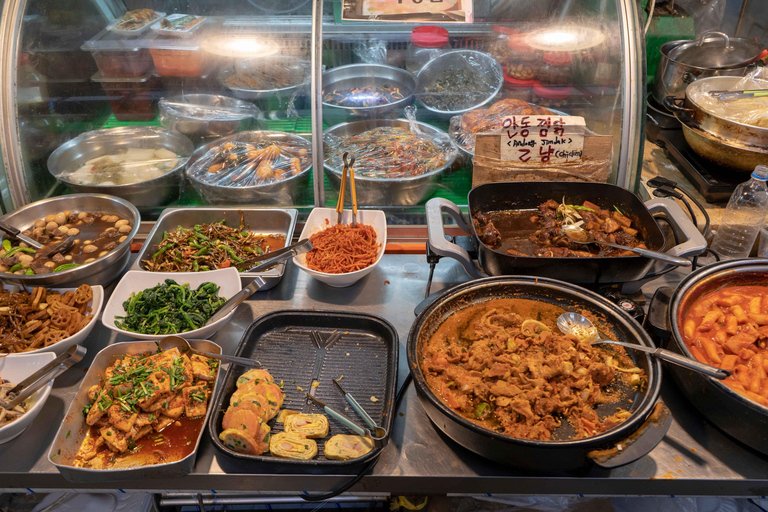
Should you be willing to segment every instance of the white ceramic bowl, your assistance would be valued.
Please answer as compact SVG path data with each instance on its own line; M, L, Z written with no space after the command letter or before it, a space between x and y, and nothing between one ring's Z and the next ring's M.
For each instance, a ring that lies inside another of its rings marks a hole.
M386 216L382 210L358 210L357 222L373 226L377 236L377 241L380 245L379 253L375 262L370 266L357 271L341 274L324 273L309 269L306 265L306 253L295 257L293 261L299 268L313 277L332 287L345 287L350 286L370 273L379 263L384 255L387 239L387 231ZM328 208L314 208L311 212L300 235L300 239L309 238L314 234L338 223L336 209ZM345 209L342 218L342 224L352 224L352 211Z
M53 352L42 352L40 353L32 353L12 354L0 359L0 378L17 384L27 378L57 357ZM21 417L7 425L0 428L0 444L8 442L20 435L33 421L42 409L52 389L53 380L51 380L31 396L26 402L32 406Z
M101 322L108 328L127 337L145 340L155 340L166 335L153 335L136 333L118 328L115 324L115 316L124 316L123 304L131 295L162 283L167 279L172 279L181 285L188 283L193 290L205 282L213 282L220 287L218 295L229 299L242 289L239 273L234 267L202 272L162 272L130 271L125 274L116 287L104 309ZM235 311L233 310L230 314L216 322L195 330L175 333L189 339L207 339L214 334L230 320Z
M97 322L104 303L104 291L102 286L98 285L91 285L93 292L93 299L87 304L91 309L92 319L86 326L74 335L64 339L54 344L44 348L23 352L23 354L35 354L48 352L60 355L72 346L77 344L82 345L90 333ZM58 291L62 293L69 291L74 291L78 288L51 288L45 287L49 290ZM5 284L5 288L14 291L19 290L18 286Z

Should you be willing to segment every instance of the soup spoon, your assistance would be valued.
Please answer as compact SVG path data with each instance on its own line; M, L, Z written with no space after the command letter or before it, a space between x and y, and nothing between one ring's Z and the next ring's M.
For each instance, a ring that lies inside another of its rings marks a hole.
M261 368L262 366L260 362L252 359L200 351L192 348L189 344L187 340L179 336L174 335L163 338L158 345L162 351L171 350L176 347L182 353L193 352L203 356L227 362L239 364L246 366Z
M590 320L578 313L568 312L559 316L557 320L558 328L565 334L571 334L584 341L590 341L592 345L605 344L619 345L623 347L647 353L657 358L703 374L712 377L722 380L731 375L730 371L715 367L662 348L654 348L636 344L610 340L603 340L600 336L597 329Z
M572 224L566 224L561 227L560 232L576 243L587 245L595 243L618 249L623 249L634 252L643 256L679 266L690 267L692 264L690 260L678 257L661 252L647 249L637 248L596 240L592 234L588 231L579 226Z

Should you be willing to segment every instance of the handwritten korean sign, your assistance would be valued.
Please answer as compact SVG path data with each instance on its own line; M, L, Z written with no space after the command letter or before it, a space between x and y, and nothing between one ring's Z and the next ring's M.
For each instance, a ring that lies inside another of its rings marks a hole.
M473 23L473 0L342 0L342 20L367 21L384 21L421 23L428 22L453 23Z
M523 116L509 116L503 120L500 147L500 159L504 161L512 161L524 164L550 164L567 162L580 161L583 155L585 122L583 117L573 116L548 116L527 115Z

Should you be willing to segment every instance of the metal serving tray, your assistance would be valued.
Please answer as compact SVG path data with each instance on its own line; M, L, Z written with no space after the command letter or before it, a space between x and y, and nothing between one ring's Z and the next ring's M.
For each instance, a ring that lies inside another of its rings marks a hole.
M363 426L363 421L347 403L330 380L342 378L341 383L347 392L351 393L374 420L391 433L394 419L399 345L397 332L391 324L380 318L366 314L326 311L297 310L267 314L254 322L245 333L234 355L258 360L273 376L277 384L283 383L284 402L282 408L304 412L325 414L321 409L307 400L306 393L310 393ZM257 456L238 453L225 447L219 439L222 421L238 378L247 369L239 365L230 365L223 384L212 402L215 412L209 417L208 428L212 441L217 448L229 456L247 461L283 464L295 467L342 467L362 464L376 455L380 449L375 449L360 458L348 460L329 460L324 457L324 442L335 434L354 434L351 430L327 415L329 422L329 435L317 440L318 454L314 459L302 460L283 458L267 454ZM282 431L284 427L273 419L269 423L272 434ZM322 340L319 346L312 341L311 331L318 331ZM316 388L311 385L314 381L320 382Z
M201 207L197 208L172 208L164 210L148 236L132 266L131 270L145 270L140 262L155 253L165 231L172 232L179 226L190 228L196 224L211 223L224 220L229 227L238 226L240 221L240 212L244 213L244 221L250 231L260 234L280 234L286 236L286 244L290 244L293 237L298 213L296 209L258 209L242 207ZM252 272L240 274L243 287L247 286L257 277L262 277L266 284L259 291L271 289L278 284L285 271L286 263L283 263L261 273Z
M108 366L119 356L126 354L138 354L157 351L157 344L153 341L147 342L126 342L110 345L99 352L90 366L65 416L49 451L48 459L59 471L64 478L73 482L102 482L106 483L121 480L137 480L153 478L178 477L188 474L192 471L203 434L214 404L213 399L209 404L207 413L197 438L194 449L190 454L178 461L147 466L106 470L74 467L74 459L87 433L85 422L81 411L88 401L88 389L94 385L99 384ZM215 343L205 340L189 340L193 349L218 354L222 353L221 347ZM216 396L222 381L220 368L212 396Z

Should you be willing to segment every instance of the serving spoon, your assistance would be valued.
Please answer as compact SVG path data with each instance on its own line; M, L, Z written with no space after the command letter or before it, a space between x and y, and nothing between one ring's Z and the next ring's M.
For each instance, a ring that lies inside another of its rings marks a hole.
M171 350L177 348L182 353L193 352L203 356L219 360L225 362L229 362L251 367L262 367L260 362L252 359L200 351L191 347L186 339L174 335L163 338L158 344L159 348L163 351Z
M662 261L675 265L689 267L692 265L691 261L684 258L678 257L661 252L647 249L637 248L596 240L590 232L574 224L568 224L561 226L560 232L576 243L587 245L594 243L608 246L613 248L631 251L643 256Z
M598 330L590 320L578 313L568 312L560 315L557 320L558 328L565 334L571 334L582 340L591 341L591 345L606 344L612 344L647 353L654 357L703 374L721 380L731 375L730 371L715 367L662 348L654 348L636 344L610 340L603 340L600 336Z

